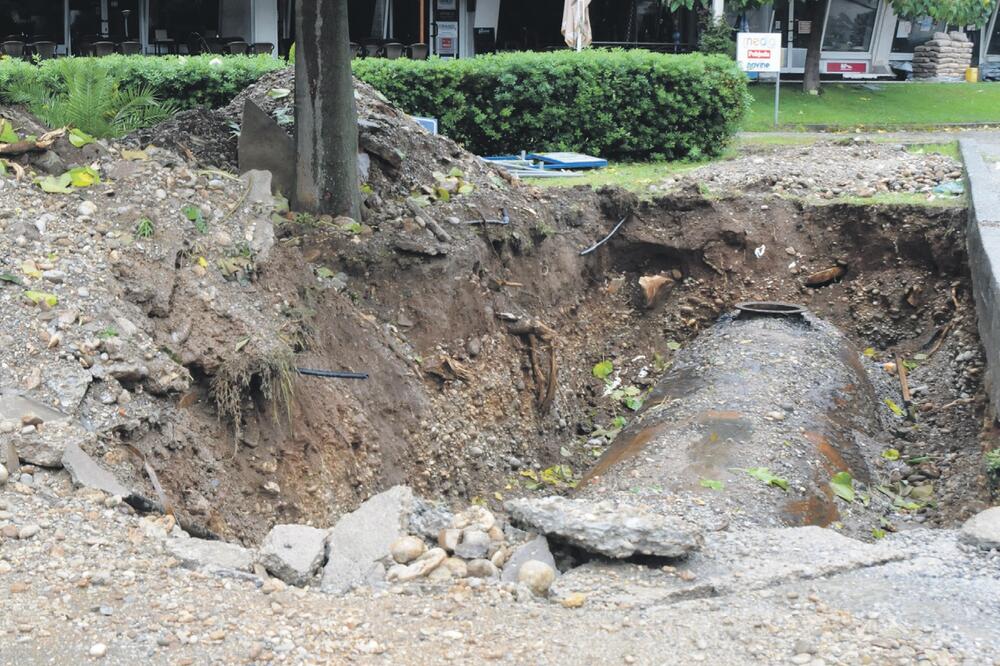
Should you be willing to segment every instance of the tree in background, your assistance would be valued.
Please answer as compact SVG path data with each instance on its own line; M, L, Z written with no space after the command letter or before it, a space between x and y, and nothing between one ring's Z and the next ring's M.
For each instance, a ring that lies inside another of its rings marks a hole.
M294 203L298 210L335 215L344 215L360 221L360 191L357 166L358 137L356 108L349 45L348 0L296 0L295 107L296 179Z
M961 29L968 25L983 26L988 22L995 6L994 0L891 0L892 8L898 16L913 20L926 16L936 21L942 21L955 28ZM817 93L820 87L820 66L823 32L823 23L828 11L829 0L807 0L806 4L808 13L804 20L810 20L815 28L811 31L807 47L803 78L803 88L806 92ZM682 8L703 11L711 5L710 0L660 0L671 12ZM771 4L770 0L729 0L726 6L742 10L755 8L767 4ZM783 3L788 0L776 0Z

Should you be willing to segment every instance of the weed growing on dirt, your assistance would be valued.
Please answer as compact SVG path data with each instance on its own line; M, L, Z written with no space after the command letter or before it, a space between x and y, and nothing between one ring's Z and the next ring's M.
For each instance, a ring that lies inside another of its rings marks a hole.
M155 231L154 225L150 219L146 217L142 217L136 225L136 236L140 238L150 238L154 235Z
M267 351L248 348L247 341L241 341L236 345L240 348L221 365L212 382L212 393L219 415L232 421L238 437L241 431L242 413L245 399L256 389L267 400L275 404L274 414L277 419L282 407L289 419L291 415L291 405L294 394L293 376L295 372L293 350L282 342Z

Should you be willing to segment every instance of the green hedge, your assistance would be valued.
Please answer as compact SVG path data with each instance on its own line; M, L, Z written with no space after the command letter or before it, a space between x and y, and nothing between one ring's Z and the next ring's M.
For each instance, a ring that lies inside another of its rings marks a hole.
M89 66L103 67L125 87L142 84L151 87L160 99L176 101L183 109L202 105L216 107L228 103L236 94L268 72L286 66L287 62L268 56L169 56L159 57L115 55L101 58L79 58L73 59ZM35 80L56 90L59 80L58 70L62 59L45 61L37 65L20 60L5 58L0 60L0 98L14 79Z
M613 159L678 159L717 155L736 131L750 103L745 78L732 60L723 56L657 54L639 50L590 50L578 53L569 50L543 53L511 53L458 60L431 59L426 61L367 59L355 60L354 75L376 87L394 103L411 114L438 117L441 132L481 155L516 153L521 150L574 150Z

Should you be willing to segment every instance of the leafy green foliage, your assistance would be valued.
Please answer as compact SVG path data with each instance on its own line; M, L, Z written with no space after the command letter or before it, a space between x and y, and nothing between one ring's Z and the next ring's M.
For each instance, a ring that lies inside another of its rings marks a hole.
M68 134L68 139L74 147L81 148L95 142L94 137L81 130L78 128L72 128Z
M58 176L50 175L38 178L34 181L44 192L52 194L70 194L76 189L88 187L101 182L99 174L94 168L87 166L82 167L76 167Z
M736 55L736 47L734 31L724 18L713 19L706 14L706 19L702 22L698 40L698 51L704 54L722 54L734 59Z
M670 159L697 158L719 154L738 128L749 104L745 77L728 57L697 54L671 55L638 50L593 50L583 52L507 53L455 60L359 59L353 62L355 76L373 85L407 113L438 117L442 132L478 154L488 155L521 150L574 150L611 158Z
M846 471L840 471L832 477L829 485L832 491L839 497L849 503L854 501L855 495L854 484L853 479L850 473Z
M602 380L606 379L614 371L613 363L609 360L604 360L594 365L592 372L594 377Z
M1000 448L994 448L986 453L984 457L985 469L988 484L994 496L1000 489Z
M705 479L701 479L700 482L701 487L702 487L718 491L722 491L724 488L724 482L717 480Z
M285 61L269 56L164 56L158 57L114 55L100 58L64 58L42 61L36 65L19 59L0 59L0 101L11 102L9 90L28 87L50 95L64 94L66 89L63 79L63 69L82 70L99 68L118 85L119 90L144 91L157 100L168 100L179 108L185 109L201 106L217 107L226 104L241 91L266 73L286 66ZM101 136L82 126L76 125L96 136Z
M121 136L135 129L152 125L169 117L179 108L173 102L160 102L148 84L127 85L103 64L85 59L65 58L52 61L51 68L55 74L55 81L45 81L36 77L15 80L4 87L4 96L11 102L24 105L50 127L73 127L80 131L70 134L70 141L79 148L97 137L104 138Z
M0 143L13 143L19 141L20 138L14 130L12 123L6 119L0 118Z
M190 221L194 223L195 228L199 233L204 234L208 232L208 226L206 221L200 208L192 204L186 204L181 210L182 214Z
M746 470L747 474L760 481L768 485L780 488L784 491L787 491L789 486L788 481L775 475L767 467L754 467Z

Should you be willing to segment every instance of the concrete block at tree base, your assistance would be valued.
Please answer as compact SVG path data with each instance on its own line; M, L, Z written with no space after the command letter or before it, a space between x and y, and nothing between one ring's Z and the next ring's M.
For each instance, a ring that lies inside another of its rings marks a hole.
M296 174L295 142L279 124L258 106L248 99L245 104L238 146L238 161L240 173L255 170L269 171L272 176L271 184L274 190L291 199L294 190Z

